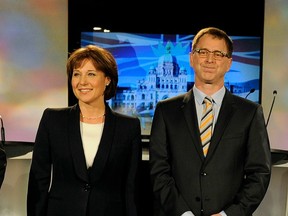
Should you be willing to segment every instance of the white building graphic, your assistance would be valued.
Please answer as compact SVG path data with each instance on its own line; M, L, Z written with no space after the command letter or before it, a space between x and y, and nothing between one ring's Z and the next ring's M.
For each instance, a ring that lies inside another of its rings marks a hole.
M134 115L140 117L142 121L143 128L147 127L143 124L149 124L151 123L155 107L158 101L187 92L187 70L183 67L179 67L179 64L177 62L177 58L171 54L171 49L172 45L171 42L167 42L166 49L166 53L159 57L158 61L157 66L151 66L147 72L146 78L138 81L136 88L119 88L117 91L116 98L112 99L112 108L117 111L123 113L130 115Z

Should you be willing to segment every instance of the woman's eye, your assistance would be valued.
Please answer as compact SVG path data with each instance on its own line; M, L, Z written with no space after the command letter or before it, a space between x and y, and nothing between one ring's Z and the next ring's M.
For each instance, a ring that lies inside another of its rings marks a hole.
M77 72L73 72L73 76L76 77L74 76L78 76L81 75Z
M96 74L94 73L88 73L88 76L96 76Z

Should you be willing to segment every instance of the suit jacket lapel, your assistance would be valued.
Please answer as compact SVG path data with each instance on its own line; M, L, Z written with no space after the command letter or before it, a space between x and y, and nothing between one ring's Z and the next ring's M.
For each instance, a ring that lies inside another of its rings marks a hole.
M191 134L192 142L197 150L198 153L202 160L206 159L204 157L201 141L200 138L200 134L199 129L197 115L194 96L192 89L189 91L188 91L183 100L183 106L182 104L183 111L186 121L186 123L188 127Z
M211 157L216 149L225 130L234 112L235 108L233 100L233 95L227 90L226 90L219 113L219 117L218 118L214 129L213 134L209 148L207 156L207 161Z

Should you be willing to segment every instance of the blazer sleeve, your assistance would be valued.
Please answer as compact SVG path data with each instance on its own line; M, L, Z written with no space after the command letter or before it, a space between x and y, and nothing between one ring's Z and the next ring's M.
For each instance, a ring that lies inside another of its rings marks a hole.
M51 176L51 162L50 153L49 140L47 128L47 122L49 118L49 111L47 108L44 112L40 122L36 136L35 142L33 150L32 159L29 175L28 183L27 200L27 216L45 215L47 210L47 202Z

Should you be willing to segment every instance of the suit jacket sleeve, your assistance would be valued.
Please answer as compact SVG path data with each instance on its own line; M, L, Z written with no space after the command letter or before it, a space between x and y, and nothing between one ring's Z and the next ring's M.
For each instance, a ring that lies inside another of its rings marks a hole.
M141 162L142 151L141 144L141 131L140 122L138 118L134 121L134 125L133 125L131 130L129 131L132 132L133 130L133 137L131 141L132 143L132 149L131 156L129 164L130 164L128 171L128 175L126 185L126 202L127 216L134 216L138 215L139 199L139 185L139 176L139 165Z
M247 143L246 160L244 164L245 176L243 184L234 201L234 203L226 208L225 211L228 215L251 215L257 208L263 199L265 195L268 188L271 176L271 156L270 145L268 136L265 124L262 106L258 105L254 116L252 120L251 125L249 129L247 139Z
M164 119L161 110L161 103L158 103L155 112L153 120L153 124L151 129L151 133L149 151L151 171L150 173L152 182L154 195L156 196L156 200L160 201L161 208L163 208L164 212L172 216L177 215L181 215L185 212L190 210L186 204L182 196L177 189L175 183L174 179L171 175L171 169L169 161L169 153L167 143L167 138Z

